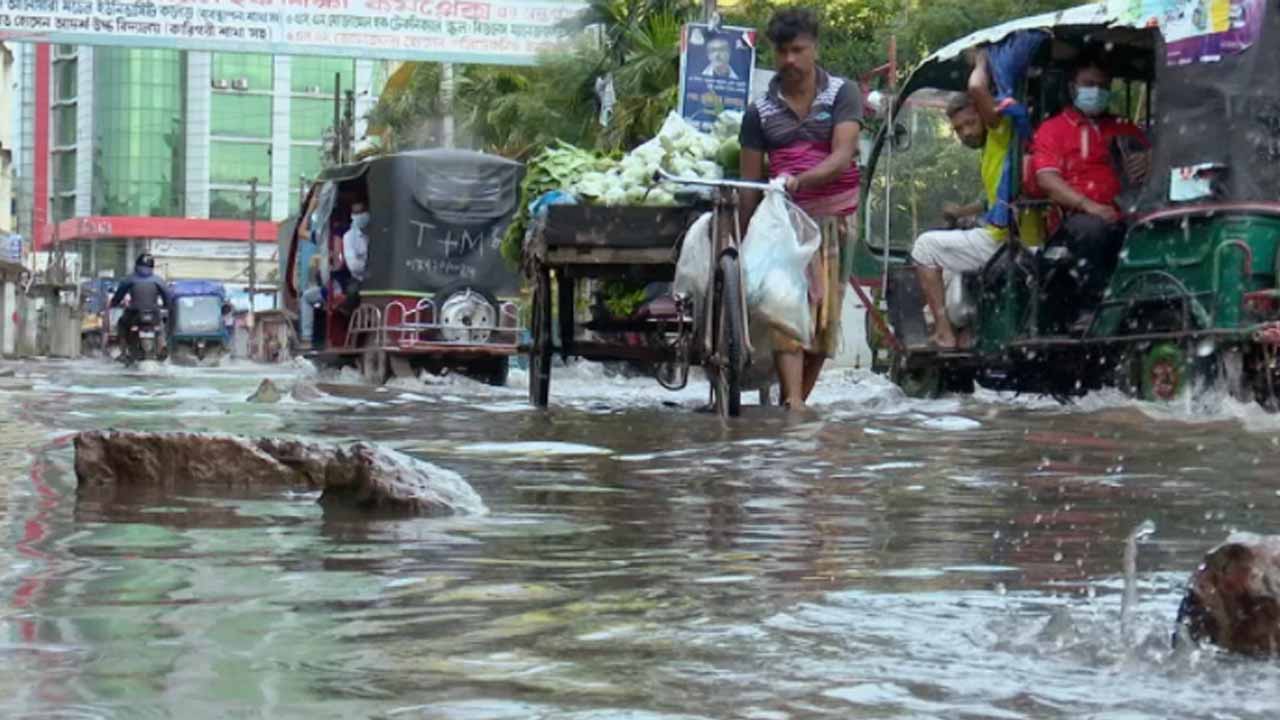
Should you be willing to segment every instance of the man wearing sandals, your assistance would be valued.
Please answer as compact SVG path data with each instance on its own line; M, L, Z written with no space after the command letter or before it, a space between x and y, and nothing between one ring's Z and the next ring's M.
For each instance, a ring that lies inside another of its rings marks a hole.
M938 349L956 349L959 341L945 310L945 284L961 274L981 270L1007 238L1008 228L997 224L997 213L991 212L1000 201L1000 184L1015 136L1012 119L1001 114L991 90L991 80L985 51L976 54L966 93L956 97L947 107L947 115L957 136L966 147L982 150L980 165L986 203L980 206L946 207L943 212L950 220L960 221L967 217L982 216L973 227L923 233L914 243L911 254L925 299L934 321L931 344Z
M764 179L766 155L770 177L786 177L786 189L793 200L819 223L823 241L809 268L811 316L815 325L808 347L777 331L771 335L784 405L793 410L801 409L816 384L825 360L835 354L840 342L840 317L845 283L849 277L859 189L859 174L855 158L862 114L861 91L856 83L829 74L817 65L818 22L812 11L805 9L779 10L770 20L766 34L775 51L777 73L764 98L752 104L745 113L740 138L741 149L740 177L751 182ZM759 193L744 193L741 209L744 231L760 200Z

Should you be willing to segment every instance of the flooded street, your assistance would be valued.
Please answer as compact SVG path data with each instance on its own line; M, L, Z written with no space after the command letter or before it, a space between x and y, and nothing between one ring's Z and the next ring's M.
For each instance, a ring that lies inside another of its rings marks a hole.
M371 389L348 375L317 377L311 367L162 368L132 375L100 361L11 365L16 375L1 379L0 450L4 458L0 571L0 716L10 718L133 717L640 718L976 717L1275 718L1280 710L1280 666L1169 645L1185 580L1204 554L1233 530L1280 532L1280 419L1226 400L1164 408L1102 394L1065 408L1047 400L981 393L973 398L909 401L884 379L861 371L832 371L820 387L815 412L799 419L755 406L730 423L696 411L706 385L671 395L651 381L606 378L595 365L556 371L549 413L526 406L523 373L498 391L460 378ZM78 500L69 437L76 430L107 428L294 435L321 440L372 439L462 474L490 509L480 517L385 519L324 513L310 493L195 494L119 493L113 501ZM1145 519L1157 529L1139 548L1133 643L1124 642L1120 623L1123 539ZM265 376L284 388L301 379L319 383L324 399L264 404L244 402Z

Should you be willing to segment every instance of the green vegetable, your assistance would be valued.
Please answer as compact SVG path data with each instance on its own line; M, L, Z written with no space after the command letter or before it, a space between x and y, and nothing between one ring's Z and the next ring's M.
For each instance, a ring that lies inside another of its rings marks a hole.
M741 147L737 138L730 138L723 141L720 145L716 155L716 159L725 172L726 176L735 177L739 174L740 164Z

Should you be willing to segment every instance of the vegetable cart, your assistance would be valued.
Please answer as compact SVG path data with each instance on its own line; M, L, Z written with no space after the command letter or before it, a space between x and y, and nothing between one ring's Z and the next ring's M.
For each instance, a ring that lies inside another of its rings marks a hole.
M529 365L530 404L546 408L550 398L552 356L578 357L594 361L637 361L661 364L673 372L659 374L659 382L672 391L684 388L692 365L703 367L709 380L711 406L721 417L739 415L743 372L750 354L744 286L738 251L742 235L737 212L740 190L768 190L767 184L676 178L663 173L664 179L686 187L701 186L703 192L691 195L692 201L672 207L553 205L533 228L525 252L525 270L533 290ZM709 235L700 237L711 245L702 296L673 293L673 312L642 318L596 317L579 324L574 310L579 281L591 279L625 279L648 282L672 282L681 253L696 249L683 246L687 230L704 213L711 212ZM622 341L627 333L639 333L658 341L639 348Z

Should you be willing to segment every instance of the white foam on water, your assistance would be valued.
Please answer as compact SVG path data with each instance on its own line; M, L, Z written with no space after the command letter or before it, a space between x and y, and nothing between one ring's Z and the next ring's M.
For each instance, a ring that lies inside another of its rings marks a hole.
M546 441L547 442L514 442L510 443L492 442L476 443L457 445L453 451L460 454L483 455L545 457L563 456L612 455L612 451L605 448L583 444Z
M981 427L981 423L966 417L956 416L944 416L927 419L921 424L924 428L946 431L963 431L976 429Z

